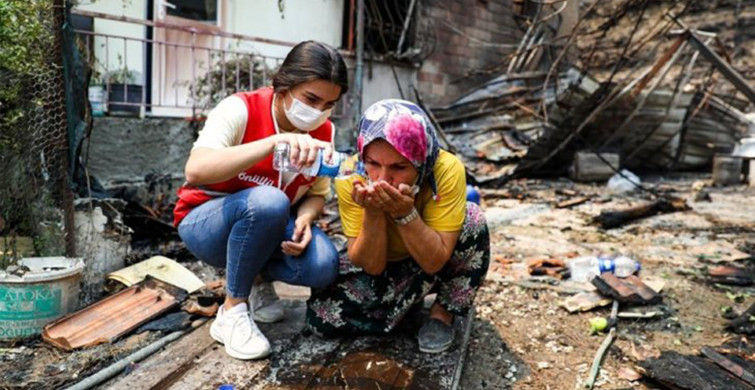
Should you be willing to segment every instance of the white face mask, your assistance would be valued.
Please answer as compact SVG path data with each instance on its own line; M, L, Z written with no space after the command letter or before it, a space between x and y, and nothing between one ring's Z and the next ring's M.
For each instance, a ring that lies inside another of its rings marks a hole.
M285 99L284 104L285 114L290 123L298 129L309 132L314 130L321 126L329 118L333 108L321 111L309 106L292 96L293 103L292 101L291 107L285 107Z

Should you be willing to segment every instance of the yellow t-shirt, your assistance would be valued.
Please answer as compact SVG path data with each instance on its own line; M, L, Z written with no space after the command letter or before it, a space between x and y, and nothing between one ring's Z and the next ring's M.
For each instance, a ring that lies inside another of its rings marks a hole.
M415 205L424 223L434 230L440 232L452 232L461 230L464 221L466 210L466 185L465 170L461 161L454 155L441 149L433 170L436 179L439 201L432 200L432 192L428 184L423 185L415 200ZM336 180L335 185L338 201L340 215L344 232L347 237L353 238L357 237L362 227L363 214L364 210L350 198L353 190L353 180ZM388 225L388 260L394 260L406 258L409 254L394 222L389 220Z
M331 179L328 177L317 177L313 183L311 188L308 190L307 195L312 196L320 196L327 197L330 193L330 183Z

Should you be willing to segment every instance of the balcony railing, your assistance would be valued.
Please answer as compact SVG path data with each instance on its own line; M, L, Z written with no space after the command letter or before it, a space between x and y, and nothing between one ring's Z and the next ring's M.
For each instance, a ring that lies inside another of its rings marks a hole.
M264 86L271 85L271 78L282 62L283 58L261 54L252 49L252 44L263 44L267 47L290 49L295 43L225 32L211 27L206 28L132 18L79 10L73 10L75 14L97 20L121 21L126 26L141 26L151 30L151 38L135 37L117 29L107 33L75 29L87 63L92 67L94 77L90 81L90 85L103 85L106 111L136 112L156 116L176 116L196 118L206 113L222 99L238 91L252 90ZM344 111L347 100L345 96L333 112L336 119ZM141 59L139 69L129 68L129 56L136 56Z

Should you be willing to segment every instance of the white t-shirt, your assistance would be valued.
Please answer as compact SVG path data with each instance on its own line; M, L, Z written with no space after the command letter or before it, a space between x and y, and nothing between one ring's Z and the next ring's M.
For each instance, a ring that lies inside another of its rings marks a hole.
M193 145L192 150L198 148L221 149L241 144L245 133L248 116L246 104L240 97L233 95L222 100L209 114L203 128L199 133L197 139ZM329 192L329 179L320 177L315 182L308 193L312 195L326 196ZM281 180L283 186L289 184L295 177L297 173L283 172ZM271 105L271 111L275 128L277 133L281 132L276 121ZM304 131L296 131L304 135Z
M246 106L243 100L237 96L231 96L224 99L210 112L203 128L199 133L198 137L193 146L192 150L201 147L213 149L220 149L241 144L245 132L248 115Z

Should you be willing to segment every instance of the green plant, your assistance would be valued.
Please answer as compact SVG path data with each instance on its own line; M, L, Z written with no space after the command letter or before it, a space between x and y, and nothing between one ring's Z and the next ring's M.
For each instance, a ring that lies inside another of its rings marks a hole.
M193 85L189 85L189 89L193 93L200 108L204 110L209 108L224 98L234 93L247 90L252 86L257 89L265 84L265 74L272 75L272 71L258 58L251 56L244 56L225 61L224 65L215 58L211 62L217 63L214 67L196 79Z
M108 81L112 84L132 84L136 83L136 76L134 72L130 70L126 64L124 64L123 60L120 54L118 54L118 62L119 64L117 70L112 70L107 73L107 77Z
M36 189L38 183L35 176L37 165L30 164L29 151L35 135L31 120L42 108L50 104L45 95L39 92L38 83L50 75L48 58L50 44L53 40L53 30L49 28L52 17L52 2L40 0L1 0L0 5L0 171L4 172L0 180L0 216L5 222L5 229L0 229L3 240L7 241L6 237L33 235L37 227L34 199L38 196ZM3 253L1 268L13 262L16 258L8 258L8 253Z
M66 139L65 119L59 120L65 111L60 84L61 70L56 64L60 54L59 40L62 29L53 12L53 2L46 0L0 0L0 171L4 172L0 177L0 218L6 222L0 232L0 239L6 249L0 257L0 268L13 263L22 255L16 246L17 239L24 237L33 239L33 253L61 254L64 247L60 211L60 193L54 190L67 172L62 159L67 150L61 147Z
M136 82L136 78L134 72L130 71L127 67L123 67L113 71L108 72L107 78L111 84L133 84Z
M89 81L91 85L104 85L106 82L105 77L105 73L106 73L104 64L97 58L92 54L90 57L93 59L87 63L88 67L91 72Z
M0 152L7 146L12 146L16 144L12 139L15 135L22 131L18 126L25 115L24 99L24 91L28 91L30 78L46 70L45 57L45 46L38 44L46 39L50 39L50 32L46 30L43 20L40 15L48 14L52 9L50 1L30 0L5 0L0 2Z

